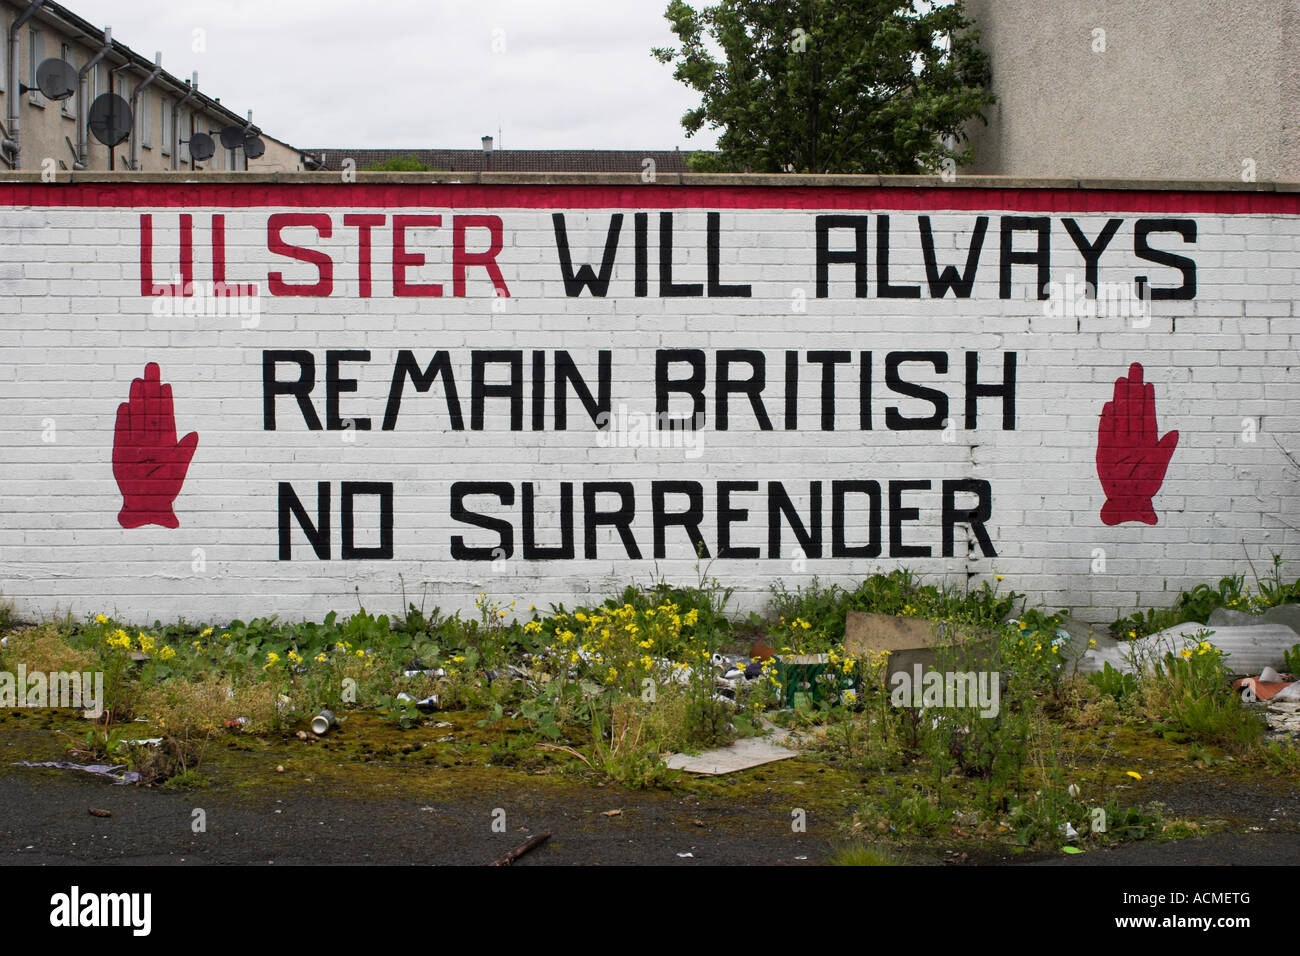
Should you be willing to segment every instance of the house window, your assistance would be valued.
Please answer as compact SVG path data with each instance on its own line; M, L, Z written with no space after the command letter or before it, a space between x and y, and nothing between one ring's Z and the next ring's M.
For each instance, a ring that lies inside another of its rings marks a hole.
M76 94L74 91L73 95L67 98L62 101L62 113L64 117L75 118ZM70 46L68 43L62 43L60 49L60 55L62 60L75 67Z
M166 156L171 156L172 129L171 124L171 111L170 104L166 97L160 97L160 146L162 154Z
M39 64L44 58L44 32L33 27L29 27L29 80L27 85L32 88L29 93L29 101L34 105L44 107L44 98L38 90L34 89L37 84L36 80L37 68Z
M137 107L140 123L139 133L141 147L148 149L152 149L152 131L151 92L146 89L138 96Z

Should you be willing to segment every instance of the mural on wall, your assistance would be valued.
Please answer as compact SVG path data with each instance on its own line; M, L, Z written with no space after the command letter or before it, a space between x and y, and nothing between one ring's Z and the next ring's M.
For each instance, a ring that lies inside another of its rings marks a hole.
M0 248L0 448L1 585L30 611L112 609L137 617L319 614L355 594L386 610L425 590L444 610L470 612L483 591L565 605L652 577L695 581L706 567L731 589L741 612L814 578L843 585L894 565L973 587L999 576L1033 600L1111 620L1173 588L1227 575L1242 553L1300 558L1300 539L1274 516L1295 513L1300 493L1277 447L1299 444L1300 400L1278 355L1294 348L1300 251L1300 193L1130 190L531 184L277 184L250 180L227 184L137 184L109 194L98 184L0 189L0 223L24 241Z
M125 529L153 524L169 528L180 526L172 506L181 489L198 442L198 434L192 431L178 441L171 385L161 383L159 364L151 362L145 366L144 377L132 380L128 401L119 405L114 432L113 473L124 501L117 519Z
M1116 380L1113 399L1104 405L1098 426L1097 471L1107 499L1101 510L1101 519L1106 526L1135 521L1154 525L1159 521L1152 502L1163 483L1168 466L1179 440L1179 432L1174 430L1158 438L1154 386L1144 381L1144 367L1136 362L1131 364L1128 377L1121 376Z

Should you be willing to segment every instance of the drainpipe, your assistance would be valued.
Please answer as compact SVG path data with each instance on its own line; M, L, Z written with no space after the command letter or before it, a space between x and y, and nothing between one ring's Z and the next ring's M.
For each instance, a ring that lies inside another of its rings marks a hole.
M253 109L247 110L247 121L243 128L245 139L253 128ZM249 165L247 153L240 150L244 157L244 171L248 171Z
M14 21L9 30L10 83L8 92L9 100L9 139L4 146L11 155L12 168L16 170L20 168L20 123L21 103L19 59L20 55L20 47L18 32L45 2L45 0L31 0L26 10Z
M86 101L88 96L88 77L91 71L108 53L112 46L111 27L105 25L103 37L103 46L95 56L78 71L78 89L76 97L76 124L77 128L76 159L73 169L86 170L88 162L88 139L87 120L89 105Z
M171 143L172 170L179 170L179 115L184 104L198 92L198 71L193 71L191 80L187 82L187 89L183 97L176 101L172 106Z
M139 165L138 154L139 138L136 132L137 119L136 106L141 92L154 82L161 73L161 52L157 51L155 57L155 66L153 72L134 88L129 102L132 120L132 133L129 154L129 169L138 171Z

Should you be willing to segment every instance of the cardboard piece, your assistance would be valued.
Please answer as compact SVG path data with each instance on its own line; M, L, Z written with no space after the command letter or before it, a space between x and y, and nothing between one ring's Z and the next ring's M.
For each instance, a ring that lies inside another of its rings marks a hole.
M923 670L956 668L962 670L986 668L995 664L997 643L996 636L984 629L956 626L947 622L866 612L850 611L846 617L845 650L856 656L871 652L889 651L886 680L901 671L911 674L914 666L919 664Z
M783 745L790 732L763 720L760 725L770 732L768 738L753 737L740 739L727 746L706 751L698 755L674 754L667 759L667 768L705 775L721 775L789 758L798 755L796 751Z

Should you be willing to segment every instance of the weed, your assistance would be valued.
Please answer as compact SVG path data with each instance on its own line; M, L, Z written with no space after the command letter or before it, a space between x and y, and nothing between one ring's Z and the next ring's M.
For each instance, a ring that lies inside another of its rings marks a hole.
M1105 662L1101 672L1087 675L1087 679L1102 696L1111 698L1117 703L1132 699L1138 689L1139 683L1136 675L1121 671L1113 667L1109 662Z
M1222 746L1238 753L1246 751L1260 740L1264 727L1258 715L1242 706L1229 684L1229 671L1223 661L1223 653L1207 640L1202 639L1195 648L1184 649L1180 655L1168 654L1146 673L1142 686L1147 713L1154 721L1154 730L1175 741L1193 739Z
M828 860L829 865L842 866L893 866L900 865L900 861L885 850L863 844L855 844L837 849Z

